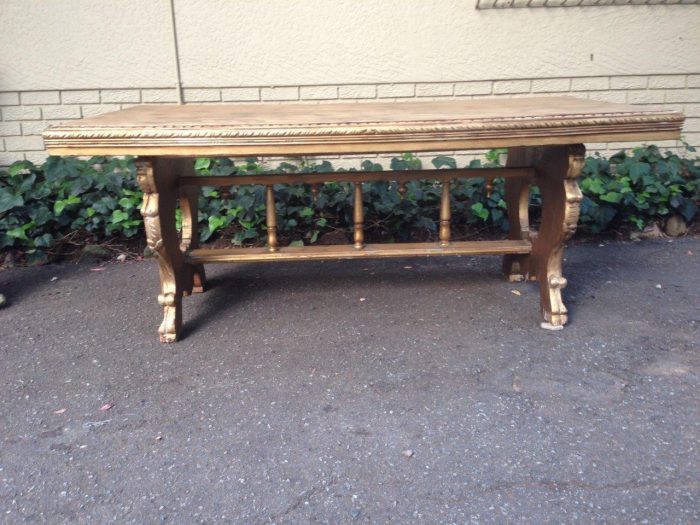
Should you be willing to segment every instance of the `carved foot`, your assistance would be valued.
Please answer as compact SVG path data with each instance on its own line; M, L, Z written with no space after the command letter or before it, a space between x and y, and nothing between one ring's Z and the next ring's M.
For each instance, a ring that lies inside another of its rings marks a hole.
M551 325L551 327L562 327L568 322L568 312L562 300L562 289L566 287L567 281L564 277L552 275L548 278L546 282L540 282L541 290L541 294L543 298L542 310L543 316L547 324ZM543 326L545 329L550 327Z
M176 342L179 338L182 322L182 311L181 298L175 294L160 294L158 297L158 303L163 306L164 314L163 320L158 330L161 343L168 343Z

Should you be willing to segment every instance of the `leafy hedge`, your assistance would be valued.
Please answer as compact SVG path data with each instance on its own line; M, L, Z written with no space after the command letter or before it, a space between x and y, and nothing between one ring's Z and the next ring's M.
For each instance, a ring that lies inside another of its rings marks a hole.
M87 243L113 238L126 239L142 235L142 224L139 209L142 195L135 182L134 159L95 157L88 160L66 157L49 157L41 167L27 161L16 162L5 172L0 172L0 250L13 250L26 256L30 262L40 262L59 252L67 237L79 232ZM630 154L623 151L607 159L597 156L586 158L581 185L584 194L580 222L583 229L596 233L619 227L643 228L650 223L678 213L689 223L697 217L700 198L700 169L697 158L689 159L648 146L634 149ZM436 238L441 187L434 180L408 182L406 197L401 200L395 183L375 182L363 184L367 237L400 240ZM349 183L328 183L321 186L318 198L314 201L305 185L275 186L279 227L283 237L294 244L315 243L325 233L349 228L352 223L352 189ZM236 245L264 242L264 189L258 185L227 188L202 188L199 217L201 241L228 239ZM487 196L483 178L461 180L452 185L453 223L507 230L502 180L496 179L492 193ZM266 172L280 173L332 172L332 164L281 163L276 169L267 169L255 159L235 163L229 159L196 159L195 167L200 175L230 175ZM391 170L419 169L422 162L411 154L391 160ZM471 161L470 167L497 167L501 149L487 153L485 162ZM456 168L454 158L441 156L432 160L433 167ZM533 218L537 217L541 203L535 187L531 197ZM367 160L360 165L362 170L381 170L382 166Z

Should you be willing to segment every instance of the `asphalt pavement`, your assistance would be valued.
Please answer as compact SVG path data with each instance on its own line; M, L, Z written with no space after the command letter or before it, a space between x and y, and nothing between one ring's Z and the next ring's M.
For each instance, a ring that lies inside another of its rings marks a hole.
M567 249L565 299L571 313L569 326L557 332L540 329L537 284L504 282L497 256L207 266L211 289L184 300L185 338L172 346L158 343L157 269L154 261L63 264L0 271L0 289L8 303L0 312L0 512L1 523L240 523L244 524L323 523L700 523L700 238L629 243L578 244Z

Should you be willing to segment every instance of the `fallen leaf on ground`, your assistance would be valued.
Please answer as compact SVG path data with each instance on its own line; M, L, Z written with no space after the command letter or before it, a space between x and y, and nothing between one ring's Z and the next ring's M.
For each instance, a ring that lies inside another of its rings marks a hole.
M106 269L102 267L97 267L95 268L91 268L90 271L95 272L103 271Z
M57 414L61 414L65 413L67 409L66 408L63 408L56 410L52 413Z
M102 405L99 410L102 411L106 411L111 409L114 405L111 403L106 403Z
M120 262L125 262L127 258L126 254L120 254L116 259Z
M660 289L662 288L661 284L657 284L656 283L655 288Z
M51 278L51 282L53 282L59 279L57 278L59 277L55 276Z
M403 455L408 458L412 457L414 455L414 451L410 449L408 449L403 451Z
M366 298L360 298L360 302L362 302L366 300Z
M518 290L511 290L511 294L512 293L518 296L521 296L521 292Z

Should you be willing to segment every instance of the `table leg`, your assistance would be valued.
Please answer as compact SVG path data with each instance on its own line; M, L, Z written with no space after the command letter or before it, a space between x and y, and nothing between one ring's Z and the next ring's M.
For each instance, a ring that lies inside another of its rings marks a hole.
M509 231L508 238L514 240L529 240L529 210L530 188L531 181L522 177L505 178L504 185L504 200L506 201L509 224ZM524 280L529 272L529 255L514 254L503 256L503 272L509 282L516 282ZM532 153L532 148L511 148L508 153L506 167L527 167L532 165L528 155Z
M514 148L508 153L513 155L513 166L522 163L535 168L535 184L539 187L542 199L542 213L540 229L533 243L532 253L526 257L524 264L530 279L539 281L541 301L541 308L545 321L543 328L557 329L564 326L568 319L567 310L563 302L561 292L568 282L562 275L562 261L565 243L574 233L576 229L582 195L577 183L584 161L585 149L583 145L568 145L531 148ZM515 220L516 228L523 225Z
M184 186L180 188L180 207L182 215L182 227L180 247L181 251L185 251L198 248L199 244L198 223L198 209L199 187L195 186ZM202 264L189 265L188 272L191 276L186 284L187 285L183 291L187 296L190 293L201 293L205 291L206 281L203 263Z
M159 331L161 342L173 342L178 339L182 323L182 298L186 275L183 255L180 249L175 224L175 213L178 195L177 181L178 177L177 167L174 160L157 158L140 158L136 163L138 183L144 193L141 211L143 217L148 246L155 252L159 266L161 290L157 300L164 310L164 316Z

